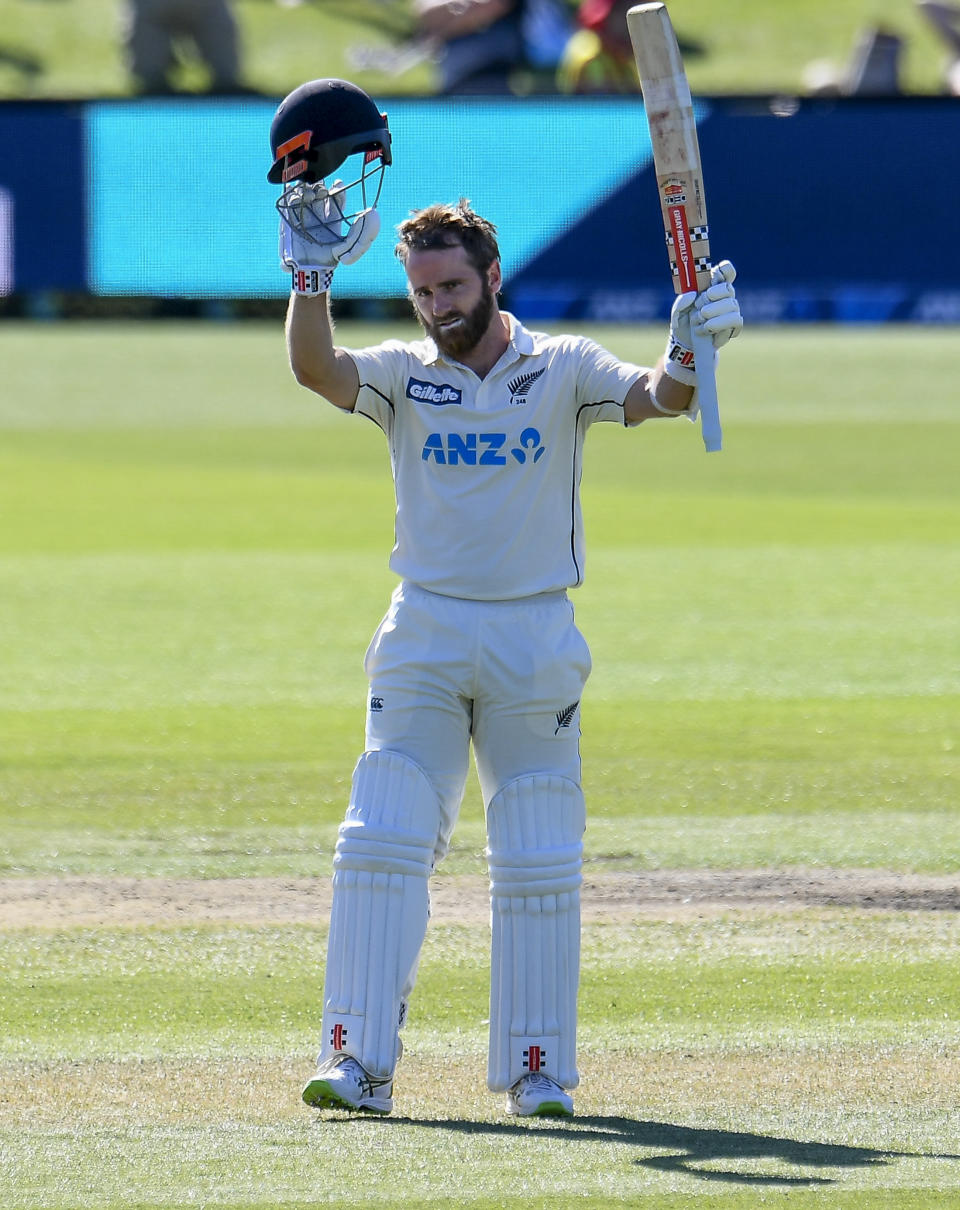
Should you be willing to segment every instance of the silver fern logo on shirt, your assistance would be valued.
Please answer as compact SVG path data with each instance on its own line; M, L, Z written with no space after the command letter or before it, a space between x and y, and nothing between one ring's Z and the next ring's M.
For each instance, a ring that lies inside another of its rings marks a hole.
M510 402L511 406L521 406L526 403L528 394L532 386L545 372L545 367L541 369L517 376L507 384L511 394Z

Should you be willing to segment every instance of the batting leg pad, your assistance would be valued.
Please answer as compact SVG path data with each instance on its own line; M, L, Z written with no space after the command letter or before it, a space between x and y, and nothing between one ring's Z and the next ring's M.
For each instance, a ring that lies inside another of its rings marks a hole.
M582 791L574 781L555 775L537 774L516 779L497 791L487 810L488 856L491 884L491 988L488 1087L496 1092L506 1090L525 1074L539 1071L569 1090L579 1083L576 1061L576 1024L580 953L580 892L585 806Z
M399 1055L399 1032L414 983L429 914L428 879L431 872L440 821L440 803L427 777L416 764L396 752L376 751L363 754L355 770L348 812L339 830L334 860L333 893L324 992L321 1061L341 1051L358 1060L372 1077L390 1077Z

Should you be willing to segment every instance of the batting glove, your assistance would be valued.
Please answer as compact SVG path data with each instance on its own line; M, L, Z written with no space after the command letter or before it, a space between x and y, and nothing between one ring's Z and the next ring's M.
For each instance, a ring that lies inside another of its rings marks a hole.
M719 349L731 339L739 334L743 327L743 321L733 284L736 277L736 269L729 260L724 260L711 269L711 286L696 296L691 319L694 330L698 336L710 335L715 349Z
M696 386L696 367L693 349L692 329L696 330L698 336L707 334L712 339L714 353L742 330L743 321L733 284L737 272L729 260L725 260L711 268L711 283L702 293L690 292L679 295L674 302L671 313L670 330L665 356L665 372L676 380L690 386Z
M323 182L309 183L298 182L286 190L276 204L280 213L280 260L291 271L293 292L307 296L315 296L328 292L338 263L353 264L369 248L380 229L380 216L374 208L368 208L349 218L344 211L346 194L341 181L335 181L329 189Z
M664 357L664 371L670 377L688 386L696 386L696 370L691 331L691 313L698 295L692 291L677 296L672 307L670 319L670 330Z

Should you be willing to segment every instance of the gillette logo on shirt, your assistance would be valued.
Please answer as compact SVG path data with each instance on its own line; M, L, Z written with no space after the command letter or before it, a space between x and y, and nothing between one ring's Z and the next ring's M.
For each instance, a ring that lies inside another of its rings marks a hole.
M462 405L462 390L448 384L438 384L421 381L411 377L408 381L406 387L406 396L416 401L428 403L435 406L454 405Z

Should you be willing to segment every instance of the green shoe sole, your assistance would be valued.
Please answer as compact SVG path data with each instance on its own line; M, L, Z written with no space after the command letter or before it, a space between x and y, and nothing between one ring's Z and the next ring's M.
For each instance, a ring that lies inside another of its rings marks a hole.
M534 1113L528 1116L545 1117L554 1117L571 1118L574 1116L573 1112L567 1109L562 1103L558 1102L545 1101L538 1106Z
M374 1114L378 1116L386 1116L391 1110L367 1105L356 1106L333 1090L328 1081L321 1079L309 1081L302 1091L302 1100L309 1106L315 1108L326 1108Z

